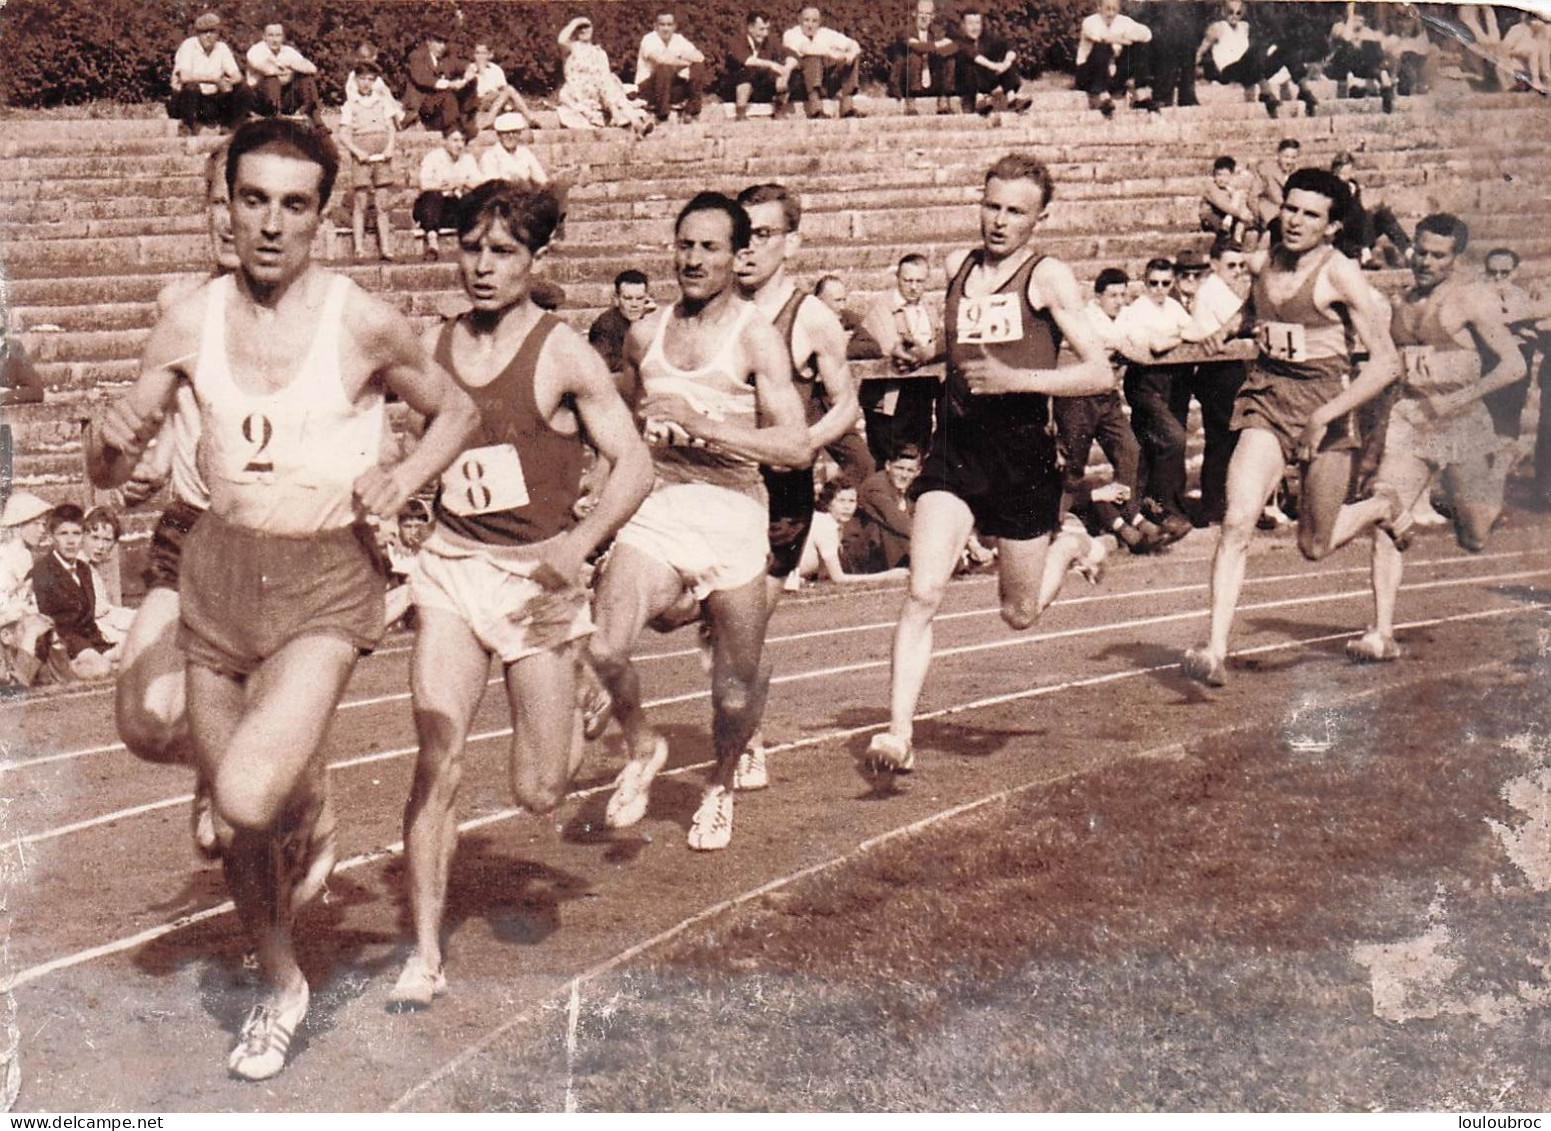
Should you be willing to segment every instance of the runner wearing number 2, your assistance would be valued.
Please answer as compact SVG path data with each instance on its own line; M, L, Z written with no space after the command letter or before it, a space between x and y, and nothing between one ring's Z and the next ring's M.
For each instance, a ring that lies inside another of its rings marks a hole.
M1095 566L1102 550L1085 532L1061 530L1061 481L1054 438L1048 430L1051 396L1096 394L1114 388L1114 374L1083 313L1084 301L1070 267L1037 251L1032 238L1049 205L1053 186L1046 167L1032 158L1013 153L988 169L980 205L982 247L950 255L944 325L948 343L948 377L942 392L930 455L911 492L917 500L911 535L909 588L893 643L889 730L872 739L867 758L877 767L899 773L913 769L913 718L931 659L933 619L972 530L999 540L998 566L1003 620L1015 629L1027 628L1054 599L1073 565ZM1063 337L1077 357L1076 365L1057 366Z
M1361 446L1351 418L1353 411L1400 377L1400 361L1388 329L1382 298L1368 285L1357 263L1332 247L1348 203L1348 185L1326 170L1307 168L1294 172L1284 185L1280 242L1251 260L1256 339L1260 350L1236 399L1231 425L1240 435L1228 470L1226 513L1212 568L1209 641L1186 651L1182 669L1191 679L1216 687L1225 683L1228 640L1246 569L1249 544L1265 505L1289 462L1303 467L1299 506L1299 549L1315 561L1377 524L1395 519L1388 499L1372 498L1344 506ZM1369 355L1353 380L1353 357L1359 351Z
M580 571L587 557L628 519L652 486L651 458L604 363L586 341L531 301L532 267L545 255L561 212L553 192L491 180L466 198L459 219L459 269L472 310L427 334L426 347L477 405L482 423L476 440L444 471L434 508L436 525L411 566L408 582L420 622L412 661L412 694L420 747L414 782L404 817L409 896L416 944L389 998L396 1007L425 1007L446 989L440 935L457 830L454 809L467 733L485 690L491 655L502 662L512 724L508 769L516 800L532 812L548 812L563 800L584 748L577 699L578 642L593 631ZM586 519L574 518L585 462L584 432L612 470Z

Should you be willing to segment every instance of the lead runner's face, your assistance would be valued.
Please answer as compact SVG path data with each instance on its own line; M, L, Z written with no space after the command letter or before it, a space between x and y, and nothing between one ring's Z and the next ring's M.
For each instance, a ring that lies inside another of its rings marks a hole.
M476 229L461 237L459 243L459 267L464 288L476 311L490 313L502 311L523 302L528 296L531 286L531 272L535 257L499 220L493 220L480 229Z
M238 163L231 202L232 235L244 272L256 283L271 287L288 283L300 275L309 264L312 241L320 222L320 185L323 169L311 161L279 153L261 151L243 154Z
M1038 184L1028 179L1005 180L994 178L986 182L980 208L982 236L985 249L993 258L1004 258L1019 250L1029 242L1044 212L1043 194Z

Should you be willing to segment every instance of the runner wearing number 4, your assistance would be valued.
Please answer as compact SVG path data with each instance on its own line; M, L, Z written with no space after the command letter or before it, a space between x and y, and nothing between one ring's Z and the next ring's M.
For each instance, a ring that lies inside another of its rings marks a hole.
M425 347L473 399L482 419L478 438L444 471L434 509L436 524L410 569L409 582L419 624L412 662L412 695L421 751L404 819L409 894L416 944L389 998L396 1007L425 1007L446 988L440 935L457 832L454 808L468 731L485 690L491 655L502 661L513 726L507 769L517 802L533 812L546 813L562 801L582 755L582 719L576 706L580 643L592 630L586 591L579 582L584 561L635 511L651 486L651 459L603 361L584 339L532 302L533 265L545 255L561 213L554 193L492 180L466 197L459 218L459 269L473 310L427 333ZM575 519L585 463L585 434L612 470L585 519Z
M1050 396L1093 394L1113 390L1116 378L1084 312L1084 301L1070 267L1033 247L1034 231L1046 215L1053 188L1047 169L1035 159L1013 153L988 169L980 205L982 247L949 256L945 325L948 345L948 370L929 458L910 492L917 500L911 535L909 588L893 643L889 730L872 738L867 760L882 769L903 773L913 768L913 718L931 660L933 619L972 531L999 540L998 563L1002 619L1015 629L1026 629L1056 597L1071 566L1096 572L1103 549L1080 528L1064 530L1061 520L1062 483L1050 424ZM1057 366L1063 336L1077 356L1077 365Z
M338 170L338 155L327 135L285 119L269 119L242 126L230 142L226 171L238 268L176 302L161 316L145 346L140 378L102 427L101 454L110 477L139 459L182 385L192 386L201 419L200 463L211 503L184 541L180 568L181 644L188 657L187 710L196 753L231 836L222 857L231 896L258 952L262 989L227 1060L228 1072L244 1080L268 1079L283 1069L294 1032L307 1013L310 993L292 942L295 912L317 880L306 865L318 836L325 731L356 662L384 633L384 585L363 515L395 516L416 487L448 465L478 421L474 406L426 356L403 316L347 279L310 264L310 248ZM379 463L388 389L431 421L417 449L391 469Z
M1412 508L1437 470L1450 500L1459 544L1469 552L1480 552L1503 505L1504 486L1515 452L1496 435L1491 414L1482 398L1521 379L1526 371L1525 360L1505 322L1500 300L1483 282L1456 274L1456 262L1468 244L1467 225L1451 214L1431 214L1418 223L1413 249L1414 285L1401 295L1393 310L1391 331L1404 363L1404 387L1389 420L1384 452L1372 490L1397 518L1374 533L1372 576L1376 621L1362 636L1347 643L1347 654L1355 661L1391 661L1400 655L1393 636L1394 611L1403 571L1403 555Z
M1183 670L1189 678L1213 687L1225 683L1229 634L1244 579L1249 545L1264 508L1289 462L1303 465L1297 545L1306 558L1318 560L1378 523L1398 520L1391 496L1376 496L1345 505L1360 448L1351 413L1399 377L1400 363L1386 323L1383 300L1368 284L1357 264L1332 247L1348 202L1349 187L1328 171L1304 167L1287 178L1280 213L1281 241L1252 258L1255 334L1260 350L1236 399L1231 426L1240 435L1228 469L1226 514L1211 570L1210 639L1184 653ZM1369 357L1352 380L1352 357L1360 345Z

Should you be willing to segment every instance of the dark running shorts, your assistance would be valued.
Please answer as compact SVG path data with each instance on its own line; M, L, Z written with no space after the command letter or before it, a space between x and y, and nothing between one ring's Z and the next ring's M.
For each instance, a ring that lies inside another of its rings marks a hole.
M1312 412L1341 393L1346 385L1340 376L1310 379L1291 378L1273 373L1251 361L1246 379L1235 399L1230 427L1233 432L1255 427L1270 432L1278 438L1285 463L1294 463L1299 435ZM1319 448L1320 452L1361 448L1353 417L1349 414L1330 425Z
M978 533L984 536L1028 541L1054 532L1060 528L1062 481L1057 465L1056 444L1042 422L988 427L964 421L941 421L922 473L908 491L915 500L932 491L945 491L966 502L973 515Z
M785 578L797 568L813 520L815 500L813 487L814 481L812 468L776 471L761 466L761 473L766 486L769 502L768 536L770 548L767 570L770 577Z
M180 563L184 540L204 511L182 500L174 500L161 515L151 537L147 564L143 575L147 591L159 588L177 590L179 585Z
M180 586L182 624L178 641L192 662L229 675L246 676L292 640L313 635L337 636L364 653L378 645L385 631L385 577L378 564L370 531L363 526L342 528L306 536L284 536L232 526L207 511L184 542Z

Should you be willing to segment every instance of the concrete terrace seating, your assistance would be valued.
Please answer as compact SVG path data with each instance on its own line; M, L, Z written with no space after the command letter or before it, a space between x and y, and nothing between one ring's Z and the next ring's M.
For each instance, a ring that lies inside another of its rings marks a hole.
M614 274L626 264L646 269L658 301L671 297L670 219L688 195L707 187L734 192L755 181L780 179L802 191L807 212L796 272L803 281L833 270L846 278L857 304L891 285L893 265L904 249L928 253L940 294L944 254L977 238L975 201L986 164L1008 149L1030 149L1050 164L1057 188L1040 246L1068 260L1086 283L1104 266L1120 263L1135 274L1149 256L1203 244L1196 206L1214 156L1231 152L1243 163L1269 156L1281 136L1299 137L1307 164L1326 164L1338 149L1358 150L1359 174L1371 197L1379 190L1408 224L1434 208L1460 212L1471 224L1475 250L1509 242L1523 254L1528 281L1551 275L1551 111L1534 95L1483 95L1457 87L1400 101L1394 115L1381 114L1377 99L1336 101L1328 88L1313 119L1294 104L1276 121L1234 89L1204 87L1204 105L1151 116L1124 110L1107 122L1074 91L1038 89L1032 110L995 124L979 115L905 116L897 102L873 99L860 119L731 122L710 111L702 121L663 128L641 142L614 132L541 129L532 146L546 168L573 181L566 235L544 270L568 292L563 316L580 331L607 304ZM80 423L100 400L132 379L162 286L180 275L201 272L207 260L200 172L214 138L181 141L167 119L52 119L7 119L0 144L0 301L51 391L47 404L5 411L15 437L14 482L56 500L86 497L80 462ZM460 299L454 264L409 261L407 242L396 264L337 264L368 289L388 296L416 318L432 320ZM415 129L400 137L394 228L408 232L413 170L436 138ZM1394 289L1406 276L1393 270L1372 276L1382 289ZM342 194L330 209L337 223L349 207ZM131 524L143 536L150 509Z

